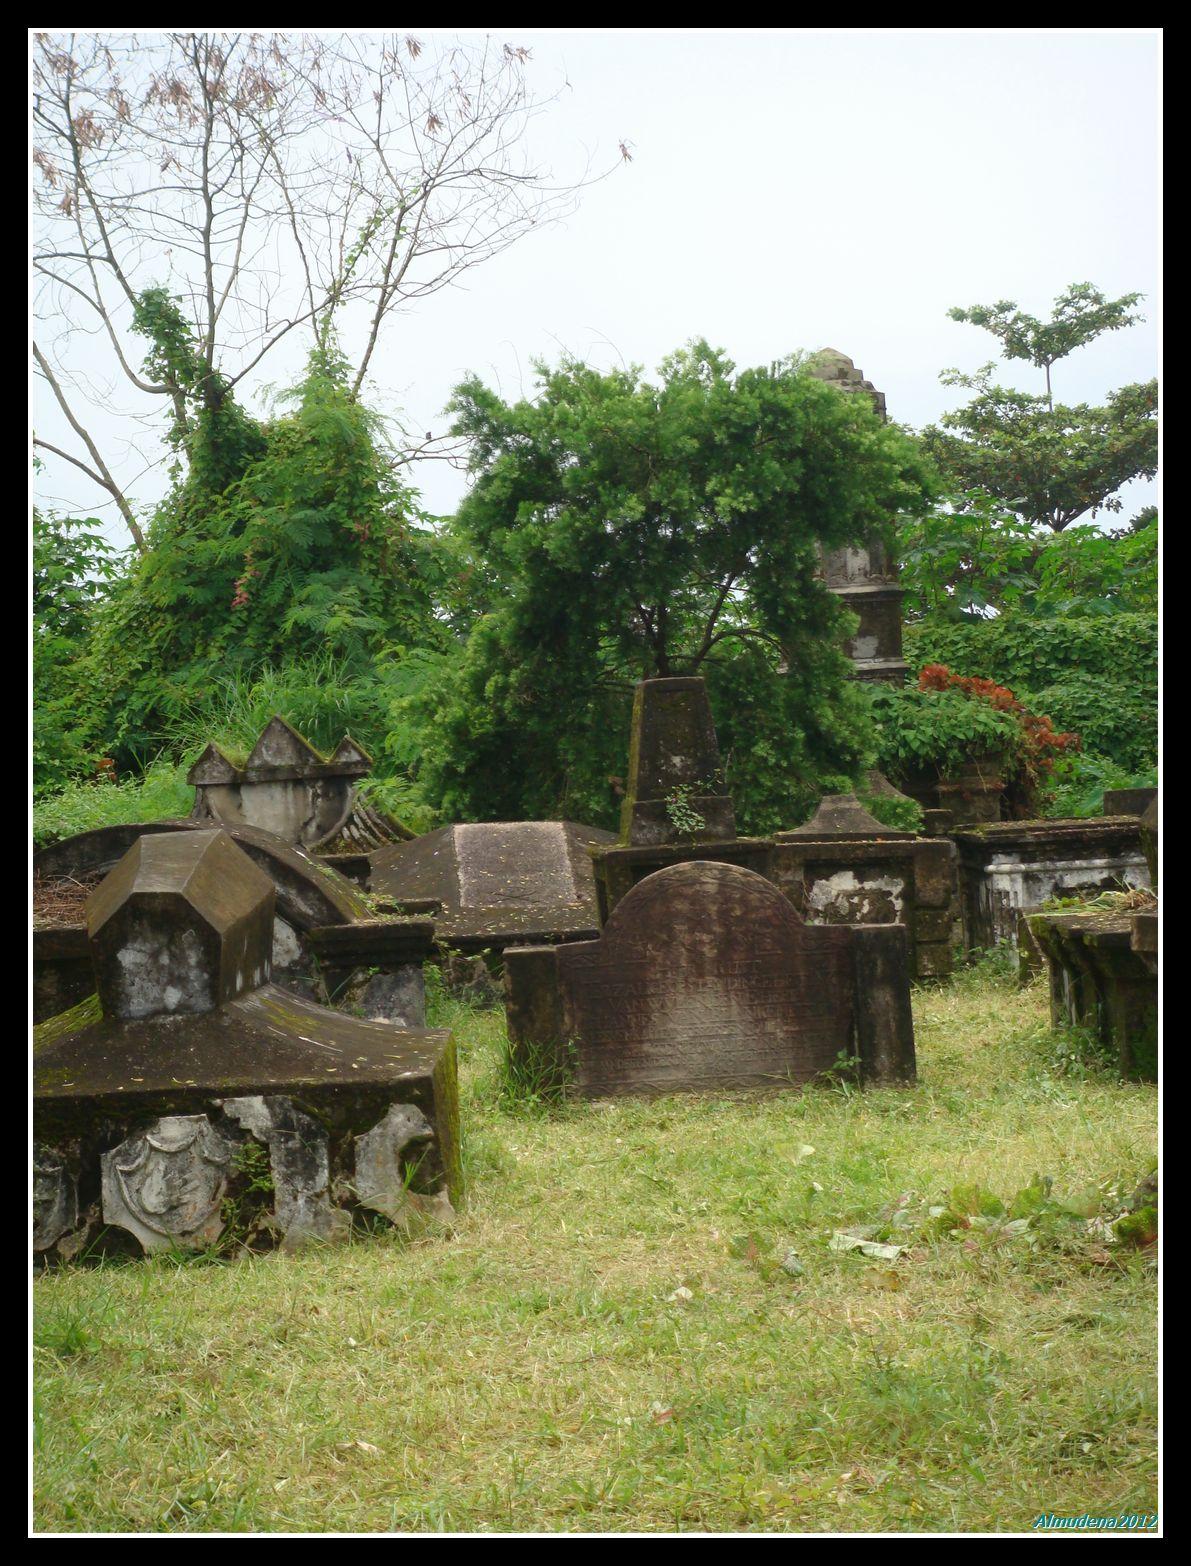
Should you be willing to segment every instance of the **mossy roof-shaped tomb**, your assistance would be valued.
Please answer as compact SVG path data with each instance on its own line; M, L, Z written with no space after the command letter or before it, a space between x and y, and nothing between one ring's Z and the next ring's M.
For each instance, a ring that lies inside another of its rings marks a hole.
M105 1016L124 1019L205 1012L268 980L274 916L274 883L221 831L197 831L140 837L90 897L86 909L86 923L97 987Z

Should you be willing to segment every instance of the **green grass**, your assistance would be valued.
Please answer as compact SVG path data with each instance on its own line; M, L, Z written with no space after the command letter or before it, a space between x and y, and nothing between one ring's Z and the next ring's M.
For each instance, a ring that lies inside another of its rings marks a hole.
M1041 1172L1068 1194L1138 1180L1156 1152L1156 1090L1089 1069L1063 1074L1064 1051L1046 1027L1043 995L980 972L917 995L920 1087L859 1093L845 1086L767 1097L706 1097L526 1110L511 1104L501 1082L501 1016L453 1009L462 1055L468 1206L453 1240L370 1238L337 1253L245 1257L223 1264L141 1263L61 1270L35 1282L35 1518L39 1530L651 1530L1026 1530L1036 1514L1156 1510L1156 1281L1149 1263L1080 1243L999 1239L990 1231L923 1240L893 1265L827 1249L833 1229L878 1222L898 1205L939 1203L964 1183L1010 1198ZM803 1270L793 1277L776 1263L793 1247Z
M112 825L188 817L194 803L194 789L185 781L186 767L159 759L142 774L117 783L91 780L69 784L58 792L38 796L33 805L33 841L36 849L78 833Z

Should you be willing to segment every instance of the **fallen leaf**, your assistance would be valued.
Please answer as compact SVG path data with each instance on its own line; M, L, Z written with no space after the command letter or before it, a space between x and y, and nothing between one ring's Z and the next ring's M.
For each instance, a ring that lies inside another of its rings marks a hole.
M893 1261L906 1252L907 1247L881 1243L844 1231L835 1231L829 1242L829 1249L836 1252L845 1252L856 1250L867 1256L884 1261Z

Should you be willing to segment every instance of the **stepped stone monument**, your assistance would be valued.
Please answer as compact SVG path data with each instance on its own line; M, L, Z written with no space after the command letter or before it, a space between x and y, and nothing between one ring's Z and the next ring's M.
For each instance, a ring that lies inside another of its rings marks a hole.
M230 1233L294 1245L346 1238L354 1213L366 1209L392 1218L447 1217L460 1193L454 1044L446 1031L398 1028L327 1010L272 984L274 884L226 833L210 830L140 836L88 900L85 920L97 993L34 1031L34 1249L43 1256L68 1257L117 1230L146 1250L206 1247Z
M846 646L858 679L903 684L908 668L902 652L902 601L905 591L899 587L896 564L882 538L876 532L863 545L823 552L822 566L825 585L859 616L860 626ZM886 399L844 354L828 347L814 356L807 366L809 373L845 393L867 395L881 419L886 419Z

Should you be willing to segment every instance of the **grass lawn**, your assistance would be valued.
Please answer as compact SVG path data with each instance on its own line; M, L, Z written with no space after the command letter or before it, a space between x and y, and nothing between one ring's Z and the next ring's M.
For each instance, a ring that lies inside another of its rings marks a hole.
M35 1526L40 1530L713 1530L1024 1530L1039 1513L1153 1513L1156 1509L1156 1277L1147 1259L1106 1249L1076 1220L1054 1220L1021 1233L981 1225L937 1234L925 1214L964 1183L1009 1199L1043 1173L1058 1194L1113 1208L1112 1188L1132 1189L1156 1156L1156 1090L1061 1061L1039 986L1022 992L987 970L916 996L920 1087L859 1093L844 1085L767 1097L676 1098L534 1111L501 1099L501 1015L445 1006L461 1047L468 1205L454 1239L363 1239L336 1253L68 1268L35 1281ZM914 1221L887 1233L910 1247L894 1261L827 1248L834 1230L885 1223L900 1208Z

